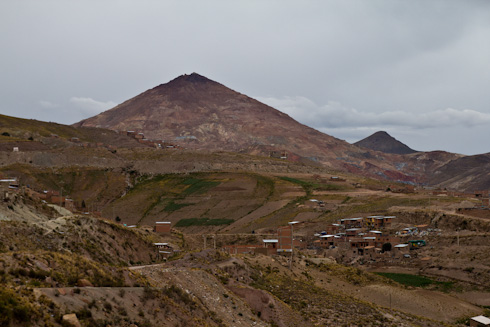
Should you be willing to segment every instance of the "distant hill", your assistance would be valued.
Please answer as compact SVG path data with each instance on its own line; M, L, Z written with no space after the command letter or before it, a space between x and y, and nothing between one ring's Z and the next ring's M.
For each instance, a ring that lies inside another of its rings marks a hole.
M384 131L378 131L370 136L359 141L353 144L365 148L386 153L397 154L409 154L417 152L401 142L397 140L390 135Z
M55 148L62 148L74 145L74 140L78 145L87 144L129 148L142 147L146 147L133 139L124 135L120 135L111 130L96 128L78 128L66 125L29 119L18 118L4 115L0 115L0 151L12 151L12 147L19 147L21 151L45 151Z
M445 188L460 190L468 190L472 191L479 190L490 190L490 153L477 155L461 157L451 161L447 164L436 169L429 179L429 183L432 185L436 185Z

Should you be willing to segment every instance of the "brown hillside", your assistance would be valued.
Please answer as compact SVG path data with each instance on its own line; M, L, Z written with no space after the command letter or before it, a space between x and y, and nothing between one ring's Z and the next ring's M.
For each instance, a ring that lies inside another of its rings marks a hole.
M124 102L112 109L78 123L74 126L109 128L113 130L132 130L143 133L148 139L158 139L180 144L191 149L221 150L266 155L288 156L288 160L306 160L316 162L328 167L356 173L405 181L416 181L421 172L415 172L409 165L401 170L392 163L401 159L385 154L376 154L315 130L296 121L284 113L228 88L203 76L194 73L190 75L183 75L165 84L160 85Z

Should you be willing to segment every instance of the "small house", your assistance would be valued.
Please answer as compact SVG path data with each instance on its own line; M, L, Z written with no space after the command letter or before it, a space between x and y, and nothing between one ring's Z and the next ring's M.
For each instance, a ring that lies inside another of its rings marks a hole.
M226 252L231 255L236 254L255 253L256 250L259 250L263 248L261 245L226 245L222 247L222 250Z
M292 225L287 225L289 226L284 226L280 227L277 229L278 239L278 248L277 252L292 252L293 244Z
M471 318L470 321L470 326L475 327L481 327L490 326L490 318L480 315L481 316L476 316Z
M360 218L348 218L340 219L340 224L346 228L346 229L351 228L360 228L362 224L363 219L362 217Z
M257 254L258 253L262 253L268 255L276 254L277 252L278 239L264 239L263 242L263 248L261 249L256 249Z
M171 222L155 222L154 231L154 232L162 234L170 234L171 230Z
M169 257L173 254L173 248L167 243L153 243L158 252L158 256L164 259L168 258Z

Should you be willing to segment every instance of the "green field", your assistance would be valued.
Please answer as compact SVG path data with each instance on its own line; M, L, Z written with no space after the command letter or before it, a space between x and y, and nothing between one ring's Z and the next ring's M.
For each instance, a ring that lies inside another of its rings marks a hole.
M376 272L376 274L390 279L396 282L406 286L416 287L420 287L425 288L430 286L445 292L450 291L453 287L454 282L444 282L436 281L427 277L422 276L418 275L407 274L397 273L388 273Z
M422 276L416 275L397 273L383 273L379 272L375 274L377 274L382 276L393 280L398 283L408 286L417 287L425 287L433 283L434 281L428 278Z
M232 219L220 219L198 218L190 218L188 219L183 219L179 220L175 226L178 227L202 226L211 226L228 225L234 222L234 220Z

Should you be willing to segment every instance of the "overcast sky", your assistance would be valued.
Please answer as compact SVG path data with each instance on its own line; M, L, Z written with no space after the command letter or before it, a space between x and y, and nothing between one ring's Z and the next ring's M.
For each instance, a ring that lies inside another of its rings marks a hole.
M113 0L55 1L1 0L0 8L0 114L70 124L100 113L146 90L181 75L196 72L285 112L300 122L349 142L354 142L382 129L412 148L423 151L442 150L465 154L490 153L490 1L412 0L296 0L213 0L181 1Z

